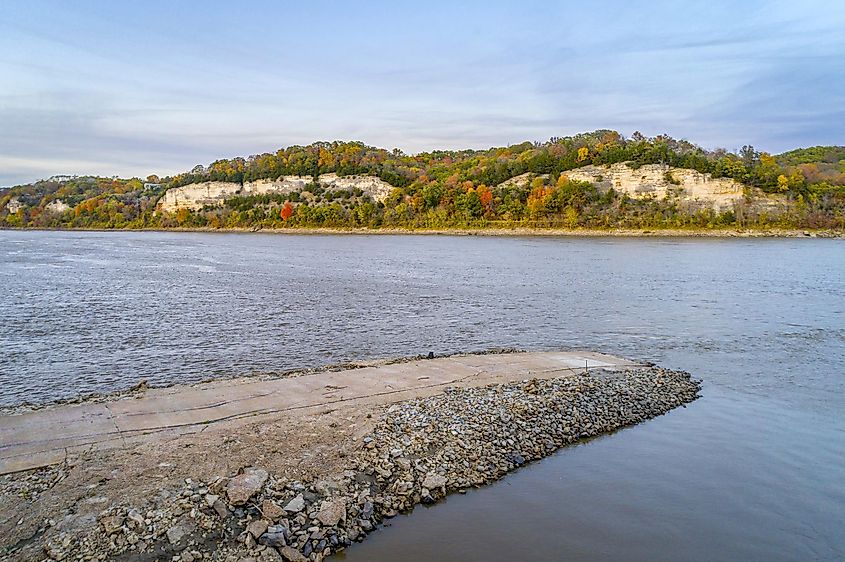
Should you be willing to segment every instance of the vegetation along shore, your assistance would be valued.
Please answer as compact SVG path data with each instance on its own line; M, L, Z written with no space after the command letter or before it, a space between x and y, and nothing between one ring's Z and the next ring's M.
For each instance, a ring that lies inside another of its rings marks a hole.
M814 147L771 155L746 146L737 152L710 150L665 135L649 138L636 133L627 139L615 131L601 130L579 135L485 150L435 151L413 155L368 146L359 142L320 142L307 146L293 146L270 153L219 160L174 176L121 179L86 176L62 176L0 190L0 228L263 230L267 231L486 232L493 234L538 234L568 232L589 235L695 235L704 233L739 235L760 232L776 236L804 235L805 231L831 234L845 231L845 147Z

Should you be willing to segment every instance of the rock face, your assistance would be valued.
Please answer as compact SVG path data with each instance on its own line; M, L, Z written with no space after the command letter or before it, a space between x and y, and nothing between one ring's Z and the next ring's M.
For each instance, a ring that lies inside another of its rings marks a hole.
M603 192L611 188L617 191L638 199L652 197L660 200L673 193L683 200L696 201L720 210L732 208L734 202L741 200L744 196L743 185L730 178L714 178L709 174L703 174L695 170L658 165L645 165L635 170L622 162L606 167L592 165L565 172L571 180L585 181L596 184Z
M56 214L60 214L72 208L60 199L55 199L44 206L44 210Z
M161 211L174 212L183 208L197 211L206 205L221 205L226 198L237 196L243 187L235 182L201 182L167 190L160 200L158 205Z
M159 210L167 212L174 212L181 209L199 210L206 206L219 206L228 198L236 196L247 196L274 193L285 194L293 192L300 192L313 181L310 176L284 176L274 180L264 179L242 184L231 182L204 182L191 184L167 190L159 202ZM319 175L318 182L324 189L331 191L359 189L377 201L383 201L394 187L375 176L349 176L341 177L333 173Z
M23 207L23 206L20 202L17 197L11 197L6 206L7 211L11 214L15 213Z
M624 163L617 163L609 166L600 166L590 165L565 172L568 179L593 183L602 193L612 189L636 199L675 197L681 202L692 203L722 211L731 209L735 203L744 199L746 191L743 185L730 178L714 178L709 174L704 174L695 170L659 165L644 165L635 170ZM536 175L522 174L503 182L499 187L527 186ZM756 193L761 204L768 205L778 205L777 198L771 196L763 197L761 193ZM548 175L539 176L547 179Z
M250 522L247 526L247 532L251 534L255 538L261 537L268 529L269 525L269 521L262 519L258 519Z

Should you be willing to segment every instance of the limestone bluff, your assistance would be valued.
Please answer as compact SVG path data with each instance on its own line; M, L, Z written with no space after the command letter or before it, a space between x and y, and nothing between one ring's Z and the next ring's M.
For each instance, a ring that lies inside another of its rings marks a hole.
M711 174L689 169L656 164L646 165L636 168L625 162L603 166L589 165L565 172L569 179L594 184L601 193L607 193L610 189L638 200L675 198L680 202L720 211L731 209L735 203L748 199L753 200L756 206L777 211L784 211L789 203L784 195L765 193L726 177L714 178ZM383 202L395 188L375 175L339 176L335 173L321 174L316 180L309 176L283 176L275 180L263 179L243 183L214 181L199 182L168 189L161 198L157 208L163 212L175 212L181 209L197 211L207 207L223 206L228 198L258 195L301 193L310 185L316 183L326 191L359 190L374 201ZM495 187L517 187L529 186L534 178L548 179L549 175L525 173L505 181Z
M160 199L158 207L162 212L174 212L180 209L199 210L207 206L222 206L228 198L238 196L249 196L275 193L282 194L301 192L311 184L316 183L328 191L351 190L358 189L376 201L384 201L394 187L375 176L339 176L335 173L327 173L317 177L316 181L310 176L283 176L275 180L263 179L244 183L212 181L194 183L179 187L168 189Z

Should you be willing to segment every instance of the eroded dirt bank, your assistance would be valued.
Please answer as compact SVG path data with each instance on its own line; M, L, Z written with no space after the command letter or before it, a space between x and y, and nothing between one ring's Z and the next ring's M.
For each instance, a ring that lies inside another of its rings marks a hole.
M653 367L609 367L543 374L518 380L494 379L425 390L375 402L350 401L271 416L239 425L210 424L198 432L145 440L121 448L93 449L52 467L0 477L0 556L14 560L234 560L319 560L366 537L381 521L422 502L434 502L450 493L491 482L523 464L541 458L570 443L657 416L697 398L699 384L686 373Z

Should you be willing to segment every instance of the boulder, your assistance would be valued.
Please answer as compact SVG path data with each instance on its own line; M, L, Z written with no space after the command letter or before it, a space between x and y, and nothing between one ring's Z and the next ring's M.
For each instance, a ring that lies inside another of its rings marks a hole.
M435 473L429 473L425 478L422 484L423 487L430 490L439 489L443 489L445 492L445 487L447 483L447 479L443 476Z
M229 501L232 505L243 505L264 486L268 478L268 472L259 468L245 468L242 473L230 480L226 489L227 494Z
M308 558L307 558L297 550L294 547L287 546L280 549L279 551L285 561L290 562L309 562Z
M323 501L317 516L317 518L323 525L335 527L341 520L345 520L346 510L345 501L339 498Z

